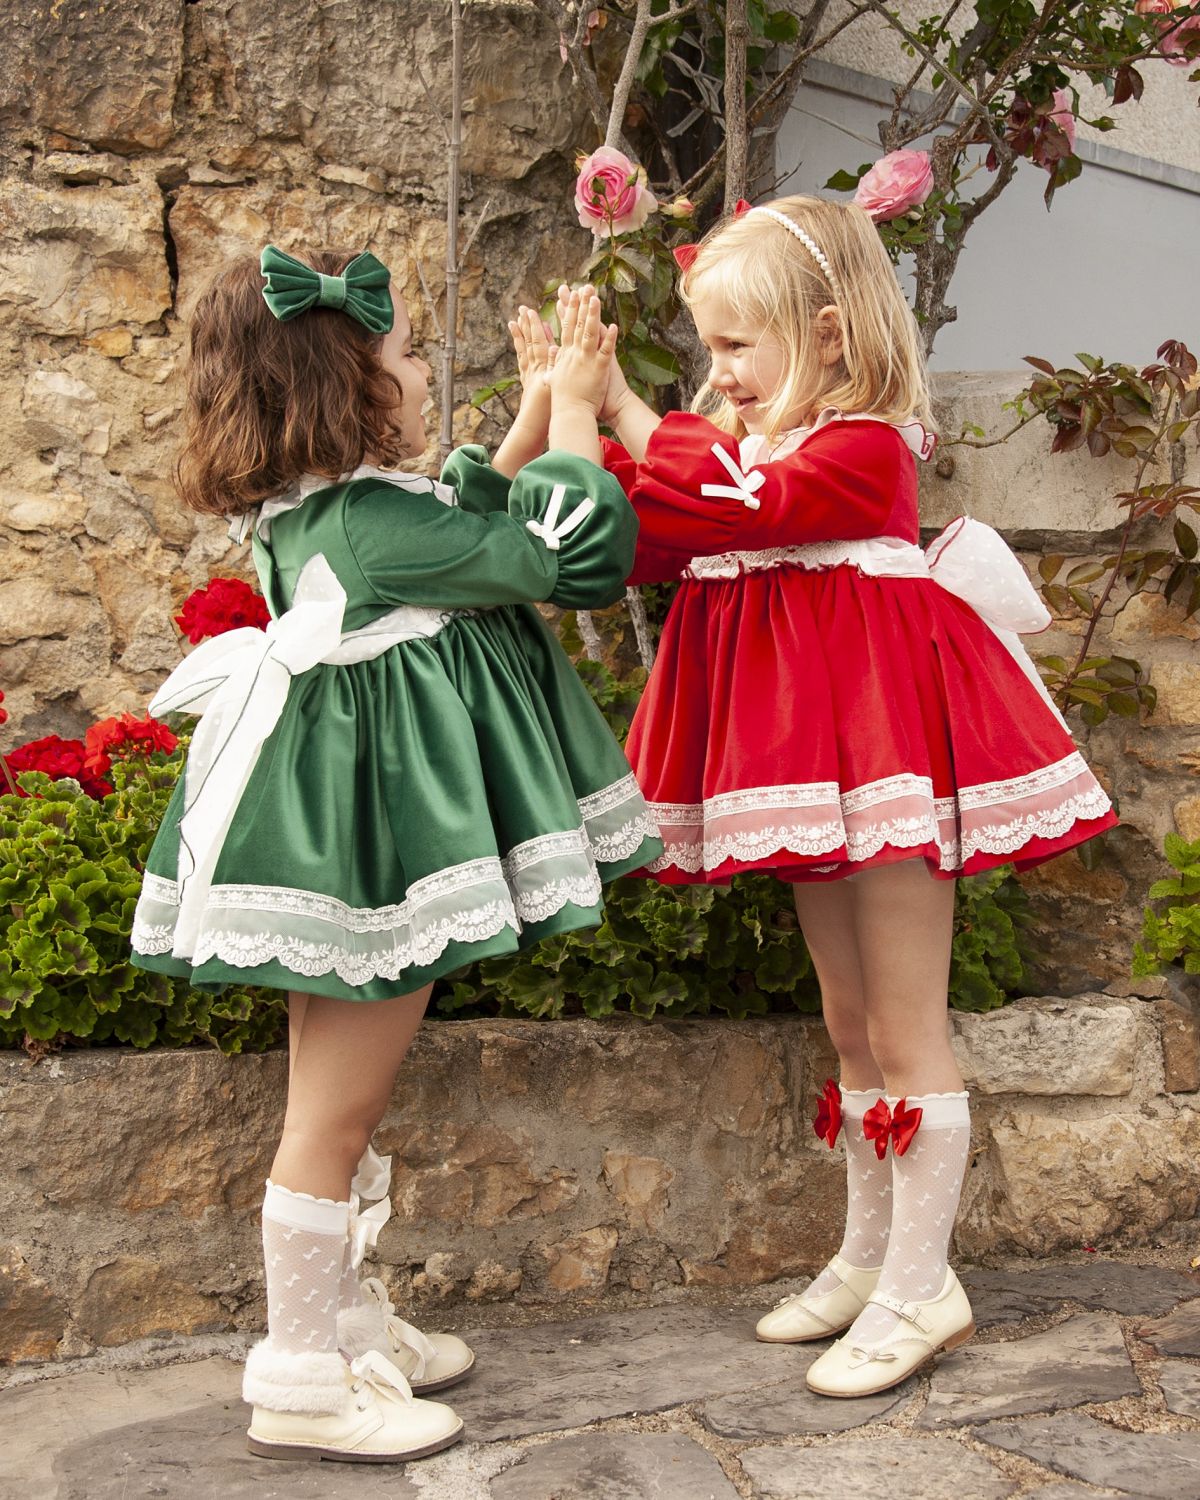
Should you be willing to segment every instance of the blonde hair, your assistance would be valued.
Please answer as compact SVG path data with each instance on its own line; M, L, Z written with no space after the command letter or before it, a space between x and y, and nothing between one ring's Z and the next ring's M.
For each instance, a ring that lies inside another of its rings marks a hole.
M680 294L688 308L717 289L735 316L758 326L778 340L785 354L786 374L780 389L764 410L764 427L770 437L783 431L787 417L798 410L811 418L827 405L892 421L918 420L932 428L928 378L918 329L874 224L858 206L793 195L764 205L788 218L816 243L824 258L824 269L801 239L766 214L750 212L711 229L681 281ZM730 405L706 380L691 405L721 428L740 437L746 430ZM823 365L813 327L821 308L836 308L842 335L842 356L834 365Z

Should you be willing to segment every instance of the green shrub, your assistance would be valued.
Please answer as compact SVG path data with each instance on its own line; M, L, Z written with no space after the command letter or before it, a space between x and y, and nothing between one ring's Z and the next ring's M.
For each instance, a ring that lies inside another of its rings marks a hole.
M282 998L263 991L232 989L219 996L198 992L183 981L137 969L129 960L129 939L145 858L183 764L183 745L170 755L113 763L114 793L96 801L70 779L53 780L36 771L17 778L28 797L0 796L0 1046L25 1045L35 1052L66 1040L96 1044L176 1047L205 1041L228 1053L261 1049L276 1040L285 1024Z
M1166 859L1178 874L1153 883L1148 894L1152 902L1166 903L1164 910L1149 906L1145 908L1142 942L1135 947L1133 975L1143 976L1159 973L1168 965L1180 966L1187 975L1200 974L1200 840L1191 843L1174 833L1166 835L1164 850Z

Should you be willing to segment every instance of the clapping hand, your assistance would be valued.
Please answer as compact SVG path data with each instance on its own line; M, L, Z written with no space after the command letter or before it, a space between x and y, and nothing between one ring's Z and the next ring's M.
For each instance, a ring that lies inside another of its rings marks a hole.
M616 325L603 325L599 298L594 289L588 286L568 293L564 303L560 292L561 339L558 348L550 351L549 358L552 411L557 412L565 408L588 407L594 417L606 403L617 335Z

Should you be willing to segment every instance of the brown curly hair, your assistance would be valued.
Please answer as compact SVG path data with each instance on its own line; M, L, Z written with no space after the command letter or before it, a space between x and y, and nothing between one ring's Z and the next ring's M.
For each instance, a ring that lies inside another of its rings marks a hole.
M192 318L183 446L176 465L176 484L183 503L198 513L240 515L308 473L334 480L359 466L369 452L381 466L392 466L406 455L400 423L401 387L379 360L381 338L338 309L312 308L284 323L273 317L262 296L263 280L257 260L246 256L227 266L201 295ZM339 275L357 252L323 251L300 257L326 275Z

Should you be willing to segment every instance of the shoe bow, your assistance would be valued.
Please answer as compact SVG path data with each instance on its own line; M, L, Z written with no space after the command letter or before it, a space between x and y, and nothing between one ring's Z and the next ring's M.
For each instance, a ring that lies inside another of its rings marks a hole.
M384 1316L386 1332L394 1349L407 1348L412 1354L416 1362L408 1375L413 1380L420 1381L425 1373L427 1366L437 1355L437 1349L430 1339L418 1329L398 1316L382 1282L377 1278L368 1278L362 1282L360 1290L379 1304Z
M410 1384L403 1374L382 1354L375 1350L369 1350L351 1361L350 1370L357 1381L370 1387L378 1394L387 1395L393 1391L407 1404L412 1404L414 1397Z

